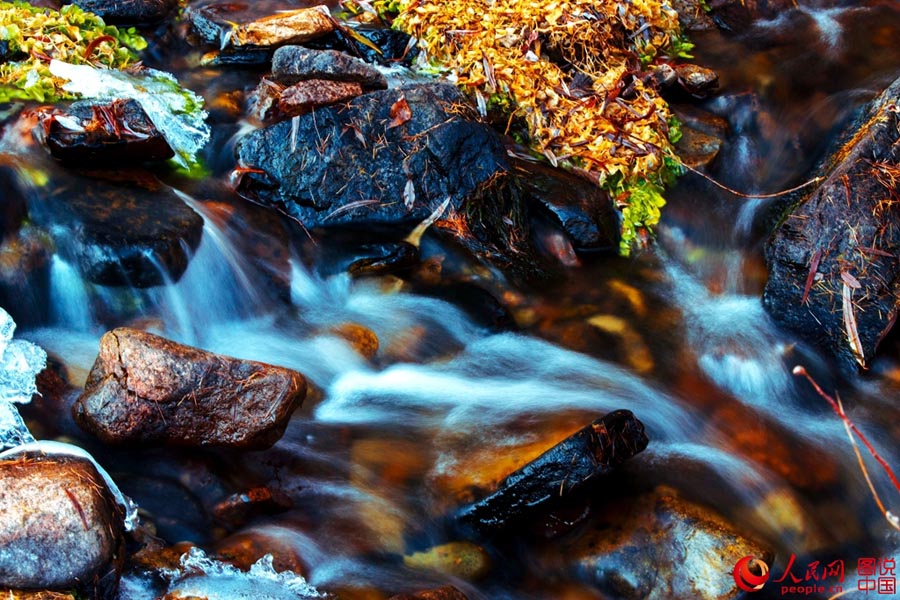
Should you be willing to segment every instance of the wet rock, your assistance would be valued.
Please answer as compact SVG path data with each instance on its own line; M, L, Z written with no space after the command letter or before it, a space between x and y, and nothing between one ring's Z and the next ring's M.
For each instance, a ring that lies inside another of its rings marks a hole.
M45 322L49 312L50 262L53 250L49 236L34 227L25 226L14 235L9 237L0 244L0 305L6 309L17 323L24 325Z
M234 22L231 20L240 17L230 13L231 6L227 4L220 4L202 7L188 11L187 17L194 32L202 42L225 49L252 48L264 48L272 50L282 45L303 43L334 31L334 23L326 6L321 6L285 11L254 20Z
M6 600L76 600L75 596L69 593L50 591L32 591L10 590L0 590L0 595Z
M403 564L409 568L430 570L471 581L482 578L489 572L491 564L490 557L483 548L470 542L451 542L403 556Z
M674 66L678 81L683 90L695 98L705 98L718 88L718 74L711 69L688 63L682 63Z
M117 476L118 482L124 492L137 503L140 508L143 528L152 535L171 542L184 541L195 543L204 543L209 540L211 527L209 516L195 493L177 479L155 475Z
M0 586L35 589L71 588L80 585L91 586L110 573L114 575L122 541L123 513L111 497L103 478L89 461L77 458L26 454L0 461Z
M619 229L617 212L608 194L600 188L573 174L538 163L516 161L514 174L530 201L542 210L551 214L562 226L577 251L598 250L616 250L619 246Z
M680 25L684 31L691 32L707 31L715 28L716 24L707 12L705 0L673 0L672 7L677 11Z
M726 139L730 132L730 127L728 121L722 117L691 104L670 104L670 108L673 114L684 127L689 127L710 136L722 139Z
M358 83L313 79L299 82L283 90L278 98L278 108L281 114L286 117L292 117L307 113L313 108L331 105L349 100L363 94L362 88Z
M461 525L487 533L504 529L554 505L560 499L580 490L611 472L623 462L644 450L649 442L642 425L629 410L618 410L608 414L575 433L503 480L492 494L460 510L456 516Z
M456 587L447 585L443 587L409 594L402 594L393 596L388 600L468 600L468 597Z
M142 287L160 285L168 278L177 281L187 267L190 255L198 248L202 236L203 220L174 191L155 180L130 171L117 171L123 181L113 182L75 175L55 177L44 198L32 200L29 206L31 216L34 222L49 231L62 257L76 266L85 278L102 285L127 285Z
M284 368L221 356L183 345L137 330L121 328L106 333L101 340L100 352L74 409L76 421L84 428L108 443L135 442L157 442L185 446L221 446L254 449L269 447L280 438L294 409L302 402L306 389L305 379L300 374Z
M567 562L567 569L577 577L595 586L602 592L618 598L652 600L670 598L695 598L701 600L720 600L736 597L740 593L732 573L737 562L745 556L756 556L771 563L770 553L753 540L743 536L719 516L705 508L681 499L666 489L608 507L608 518L597 522L574 542L554 549L556 557L563 556Z
M15 181L16 176L11 168L0 169L0 185L6 192L0 204L0 242L18 231L27 214L25 197L21 194L15 192L16 188Z
M361 60L335 50L318 50L297 46L284 46L275 51L272 61L272 78L279 83L290 86L301 81L316 80L325 80L356 83L368 90L383 89L387 88L387 80L377 69Z
M772 19L785 12L797 8L796 0L708 0L709 15L720 28L739 33L744 31L756 21L763 19Z
M424 220L448 197L451 209L460 211L465 201L481 192L483 187L507 171L506 154L496 135L488 126L464 119L459 112L465 101L457 89L450 84L426 84L369 93L337 108L327 107L299 118L295 126L296 136L292 136L292 123L284 122L253 132L242 140L237 150L241 166L263 170L264 174L249 172L242 181L239 190L261 204L281 206L308 227L354 223L398 223ZM408 121L399 116L402 102L408 106Z
M214 517L220 522L232 528L240 527L256 516L275 514L288 510L293 506L290 498L283 493L265 486L259 486L240 493L233 494L214 506L212 512Z
M311 41L306 46L317 49L337 50L349 53L362 59L369 63L388 65L399 63L410 66L417 55L418 51L414 44L410 44L411 37L407 33L391 28L357 26L353 28L357 35L366 39L369 43L363 43L353 37L337 31Z
M373 359L377 354L379 347L379 340L376 334L370 329L360 324L347 322L331 327L330 331L348 342L360 355L369 360Z
M702 132L688 126L681 126L682 136L675 145L679 158L688 166L695 169L707 168L715 161L724 143L723 139Z
M39 115L40 126L37 130L53 157L69 164L96 167L119 165L130 165L146 161L166 160L174 156L174 152L137 101L129 99L102 103L91 101L76 102L64 111L52 108L43 110Z
M211 550L220 559L233 565L242 570L249 570L252 565L268 554L273 556L273 567L277 572L288 571L300 574L307 574L308 567L300 551L308 542L302 535L291 529L274 526L263 526L242 531L229 536L215 543Z
M880 342L892 328L900 305L897 292L900 287L900 228L900 142L900 80L896 80L881 96L868 106L858 123L850 129L842 145L821 167L822 183L790 208L768 242L766 251L769 275L763 298L765 308L776 321L814 344L827 348L839 357L846 367L866 367L874 356Z
M142 25L156 23L166 18L175 8L178 4L178 0L72 0L74 4L86 11L92 12L100 16L109 24Z
M348 272L355 276L375 276L398 273L407 270L419 262L419 249L408 242L397 242L395 243L371 244L362 245L358 252L364 256L355 260L348 266Z

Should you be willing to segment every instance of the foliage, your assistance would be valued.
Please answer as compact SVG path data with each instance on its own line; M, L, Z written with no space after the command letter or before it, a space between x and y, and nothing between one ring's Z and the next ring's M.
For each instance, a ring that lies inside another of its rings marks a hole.
M671 145L680 132L672 124L668 107L646 78L662 55L686 56L692 47L679 30L677 14L665 0L441 0L375 0L374 7L381 15L393 15L393 25L417 37L425 64L441 66L450 78L474 97L478 107L502 107L524 123L533 149L554 164L577 165L607 189L615 192L623 217L623 251L659 220L663 185L672 173L665 158L675 156Z
M61 89L65 81L50 73L49 64L52 59L74 64L89 64L120 69L136 63L139 57L134 53L146 47L146 41L132 29L122 30L105 24L101 18L72 4L63 6L59 11L32 6L24 2L0 2L0 49L7 59L0 66L0 101L21 100L36 100L42 102L73 98L73 94Z

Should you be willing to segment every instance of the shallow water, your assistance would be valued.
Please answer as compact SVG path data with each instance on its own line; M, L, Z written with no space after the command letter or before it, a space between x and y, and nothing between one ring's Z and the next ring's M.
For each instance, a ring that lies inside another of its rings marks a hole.
M295 230L287 264L265 272L249 250L246 237L221 209L240 203L216 181L193 184L169 176L169 182L205 220L203 239L181 280L148 289L114 288L88 283L59 254L51 260L48 319L20 333L65 363L71 383L83 385L103 331L129 323L219 353L295 368L307 376L318 390L293 419L285 436L272 450L217 458L201 452L195 458L231 492L266 483L292 498L293 510L255 520L250 528L291 547L303 558L307 580L321 591L354 588L396 592L453 581L474 598L543 598L596 596L537 558L542 542L492 548L495 566L489 577L473 584L403 566L402 553L455 539L442 517L516 468L607 411L626 407L645 423L652 444L615 481L624 497L665 484L710 507L775 550L774 571L781 575L791 554L826 561L844 557L851 572L859 555L890 556L898 544L869 496L841 422L805 382L791 375L793 366L803 364L826 389L838 389L849 414L890 464L899 464L897 412L900 361L895 344L864 378L841 376L828 359L771 323L758 300L766 277L760 251L776 200L737 198L688 176L671 195L655 252L631 260L589 255L542 289L516 289L451 246L429 236L423 244L424 261L443 260L447 273L464 273L493 291L509 305L522 331L493 333L453 301L415 294L395 279L353 280L339 268L342 256L354 253L339 236L311 240ZM720 70L723 92L706 106L730 120L733 134L712 173L730 186L752 193L770 192L801 182L853 109L900 73L900 7L876 2L839 8L804 8L730 40L714 33L698 37L697 60ZM222 497L199 497L204 487L189 484L192 463L181 453L152 453L150 459L93 446L91 451L141 504L147 493L127 482L171 468L199 505L196 517L174 511L175 525L157 530L168 542L189 541L209 545L225 534L202 513ZM240 69L218 79L200 70L182 72L182 80L211 102L222 91L255 84L256 74ZM224 180L231 165L227 141L245 126L217 115L209 157L216 178ZM347 322L363 325L378 335L381 350L373 361L366 360L332 329ZM154 54L153 67L181 69L192 60ZM874 484L890 499L887 477L871 462ZM242 594L248 584L226 569L218 574ZM125 579L124 595L137 598L142 579ZM286 289L271 285L271 272L286 271Z

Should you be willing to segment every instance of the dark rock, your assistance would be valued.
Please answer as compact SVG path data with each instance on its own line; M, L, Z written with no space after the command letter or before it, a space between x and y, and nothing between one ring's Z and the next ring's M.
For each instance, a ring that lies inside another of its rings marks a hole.
M388 600L468 600L468 597L456 587L447 585L443 587L409 594L402 594L393 596Z
M296 138L292 139L292 123L284 122L253 132L240 142L238 153L241 166L265 171L262 175L250 172L244 177L239 190L261 204L281 206L308 227L347 224L414 222L426 219L445 199L450 198L450 210L461 211L465 201L483 192L483 188L508 170L505 152L496 134L487 126L464 118L465 100L453 85L440 83L413 86L365 94L338 108L325 108L299 118ZM400 123L391 110L403 99L409 106L409 120Z
M15 181L16 175L12 168L4 168L0 173L0 187L6 191L0 201L0 242L18 231L27 214L27 203L23 194L17 192Z
M414 45L410 45L411 37L406 33L396 29L374 28L363 26L356 26L353 31L358 35L366 39L370 44L364 43L337 30L329 34L308 42L306 46L317 49L334 50L339 50L360 58L369 63L387 65L401 63L410 66L418 54L418 50ZM378 49L377 52L372 46Z
M292 503L289 497L278 491L274 491L266 486L258 486L245 492L233 494L220 502L213 508L213 516L220 522L232 528L236 528L245 524L254 517L269 514L275 514L286 511L292 507Z
M294 409L302 402L306 389L305 379L299 373L284 368L221 356L183 345L137 330L121 328L106 333L101 340L100 352L85 385L85 390L74 406L75 420L84 428L108 443L135 442L159 442L183 446L221 446L256 449L270 447L280 438Z
M361 246L359 252L365 256L357 259L349 265L348 272L355 276L375 276L398 273L409 269L419 261L419 248L405 241L395 243L369 244Z
M289 86L301 81L316 80L326 80L357 83L369 90L387 88L387 82L384 76L375 68L361 60L335 50L316 50L298 46L284 46L275 51L272 61L272 79L283 85Z
M52 156L65 163L95 167L129 165L146 161L165 160L174 157L174 152L137 101L129 99L102 103L94 101L83 101L74 103L65 111L51 108L43 110L40 114L41 127L37 130L50 150Z
M201 58L199 63L203 66L221 66L225 65L246 66L269 65L273 54L273 48L267 48L239 47L241 48L229 48L207 52Z
M514 175L530 202L553 216L564 229L576 250L616 250L619 246L619 229L617 212L608 194L595 185L571 173L539 163L516 161Z
M80 458L29 454L22 454L0 462L0 587L37 589L72 588L78 585L89 586L115 570L123 535L123 513L111 497L105 482L91 462Z
M679 157L685 165L695 169L707 168L716 159L724 142L721 138L704 133L684 124L681 129L682 137L675 145Z
M688 63L684 63L673 66L677 75L678 82L685 92L696 98L705 98L718 88L718 74L711 69Z
M278 100L278 109L282 116L291 117L304 114L315 108L344 102L361 95L363 90L359 83L324 80L318 79L301 81L283 90Z
M561 499L583 489L600 478L609 474L623 462L644 450L649 442L642 425L629 410L618 410L604 416L564 440L525 466L510 475L499 484L498 489L486 497L460 510L457 514L457 520L461 525L486 533L495 532L506 528L551 507Z
M0 244L0 303L19 325L44 323L49 315L50 262L53 252L53 246L47 234L31 226L26 226Z
M45 197L32 200L28 208L33 221L50 232L59 251L67 261L76 265L85 278L103 285L127 285L145 287L163 284L167 277L177 281L187 267L191 253L196 250L202 237L203 221L174 191L155 180L130 171L117 171L122 182L108 182L93 178L60 173L51 183Z
M74 0L70 3L75 4L86 11L92 12L100 16L109 24L142 25L156 23L166 18L175 8L178 4L178 0Z
M673 0L672 7L677 11L681 28L687 32L695 32L713 30L716 26L715 21L710 17L705 8L705 0Z
M720 28L730 31L739 32L744 31L756 21L763 19L772 19L785 12L797 8L796 0L709 0L707 3L710 9L708 14Z
M822 183L790 209L769 240L766 254L770 272L763 299L766 309L778 323L793 330L806 339L835 353L847 367L868 365L881 341L893 327L899 306L900 274L900 158L900 80L896 80L880 97L870 104L858 124L851 128L842 146L821 167Z
M278 572L289 571L302 575L307 574L309 570L306 559L297 551L305 546L304 536L291 529L270 525L257 528L247 529L229 536L215 543L211 549L217 557L245 571L249 570L253 564L266 555L271 554L273 558L273 568Z
M209 541L211 530L211 520L196 494L175 477L162 477L154 474L133 476L125 475L117 476L117 482L122 490L140 507L143 528L154 536L171 542L180 541L195 543L205 543Z
M737 562L745 556L754 556L771 563L771 554L753 540L739 533L721 517L705 508L688 502L665 489L606 508L607 517L596 522L575 541L554 550L551 562L565 556L566 568L577 577L590 583L606 594L627 600L660 600L668 598L695 598L699 600L722 600L735 597L740 593L732 573Z

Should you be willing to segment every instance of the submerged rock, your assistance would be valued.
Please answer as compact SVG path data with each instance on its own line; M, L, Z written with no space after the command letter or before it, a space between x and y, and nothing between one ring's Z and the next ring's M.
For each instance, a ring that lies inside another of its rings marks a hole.
M309 227L355 223L399 223L425 220L448 197L452 210L460 211L465 201L507 170L506 154L497 136L488 126L462 118L458 110L466 105L461 93L450 84L423 84L365 94L338 108L329 108L253 132L242 140L237 150L241 166L261 171L265 174L249 172L240 185L241 192L266 205L280 206Z
M49 231L61 255L70 263L74 263L85 278L102 285L126 285L145 287L163 284L167 278L177 281L186 269L191 255L198 247L202 236L203 220L173 190L139 172L118 171L119 183L75 175L55 178L45 198L33 200L29 207L33 221Z
M797 0L708 0L708 14L720 28L739 33L744 31L755 22L764 19L772 19L787 11L797 9Z
M50 277L50 268L53 246L48 235L31 226L24 226L17 233L0 242L0 306L5 307L16 321L22 324L42 323L48 317L50 308L48 304Z
M467 580L476 580L482 578L489 572L491 565L490 556L482 547L470 542L451 542L406 555L402 559L405 566L415 569L430 570Z
M569 570L577 577L599 588L602 592L624 600L660 600L670 598L692 598L700 600L722 600L740 595L732 573L736 563L745 556L756 556L771 563L770 553L754 541L737 532L719 516L705 508L682 499L665 489L608 508L609 518L594 524L575 541L555 550L548 560L555 561L563 556Z
M826 162L820 172L824 178L820 185L790 208L768 242L766 255L769 268L769 279L764 292L764 306L778 323L793 330L806 339L831 350L849 367L867 367L882 340L893 328L900 303L897 293L900 285L900 172L900 83L899 79L871 104L843 144Z
M68 588L93 585L109 573L115 574L123 533L123 513L110 495L104 480L90 461L77 458L34 454L23 454L0 461L0 586L36 589Z
M161 21L169 15L178 4L178 0L74 0L70 2L77 5L82 9L96 14L103 18L107 24L145 25Z
M393 596L388 600L468 600L468 597L456 587L447 585L442 587L409 594L402 594Z
M139 442L157 442L182 446L222 446L251 449L265 448L274 444L282 435L292 412L303 400L306 390L306 381L299 373L280 367L221 356L187 346L138 330L119 328L105 334L101 340L100 352L87 380L84 392L73 407L76 421L84 428L108 443Z
M608 414L570 436L503 480L495 491L486 497L460 510L456 516L461 525L486 533L502 530L533 516L537 512L551 508L563 498L585 488L599 478L609 474L623 462L644 450L648 443L643 424L628 410L618 410Z
M65 163L88 166L95 168L111 165L131 165L146 161L165 160L174 157L174 152L137 101L128 99L102 103L94 101L83 101L72 104L67 110L47 109L40 113L41 126L38 130L48 147L52 156Z

